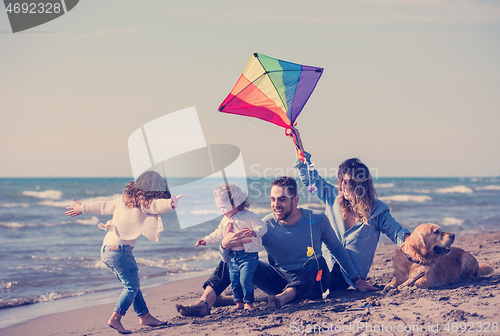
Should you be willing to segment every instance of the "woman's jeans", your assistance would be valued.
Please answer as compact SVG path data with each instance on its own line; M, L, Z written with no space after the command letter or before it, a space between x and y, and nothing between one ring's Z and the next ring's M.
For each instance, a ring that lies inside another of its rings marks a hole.
M246 303L254 303L254 295L253 278L258 259L258 252L246 253L244 249L240 251L230 251L229 273L234 300L234 302L239 303L243 302Z
M131 304L133 308L137 315L140 316L147 314L149 311L147 307L140 288L140 281L137 264L132 252L133 247L129 245L106 245L102 247L101 257L104 263L117 277L119 281L123 284L124 288L115 307L114 311L124 316Z

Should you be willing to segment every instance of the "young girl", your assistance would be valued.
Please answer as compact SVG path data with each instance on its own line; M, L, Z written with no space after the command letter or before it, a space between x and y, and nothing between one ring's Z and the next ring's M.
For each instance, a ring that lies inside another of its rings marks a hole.
M358 159L354 158L346 160L339 166L337 185L331 184L321 177L310 160L311 155L305 151L298 130L293 128L299 145L305 153L305 162L301 161L299 152L295 146L297 160L294 167L300 170L300 177L304 185L309 188L314 187L317 191L317 195L326 205L326 214L340 241L342 242L361 278L366 279L374 257L380 234L384 233L399 247L409 235L409 230L405 229L393 218L387 205L376 198L376 192L369 168ZM332 268L331 275L330 290L346 290L350 285L356 288L353 279L349 279L338 263L328 251L323 251L324 257ZM377 290L373 286L371 290Z
M257 265L258 257L258 252L263 250L262 241L262 237L267 231L267 226L261 221L257 215L250 211L245 209L249 207L246 194L242 192L239 186L234 183L230 183L229 185L223 184L218 185L214 193L216 204L225 216L221 221L217 229L211 234L197 241L196 246L212 244L219 242L224 236L225 232L236 232L240 230L245 229L244 237L254 237L251 241L232 248L229 255L229 269L231 284L234 300L236 304L236 309L253 309L254 296L253 283L253 276ZM232 231L228 231L228 224L232 222Z
M175 208L181 196L170 195L166 182L159 174L153 171L146 171L134 181L128 183L122 196L112 201L102 201L82 204L75 200L76 206L67 208L66 215L73 217L82 214L113 214L113 219L106 224L99 224L99 227L107 231L101 250L101 257L104 263L117 277L124 287L123 291L108 322L109 327L117 330L121 334L127 334L132 333L121 325L121 319L131 305L139 317L141 325L148 326L158 326L166 323L157 319L150 314L140 289L140 283L137 264L132 252L138 237L142 234L152 241L157 241L163 228L160 214Z

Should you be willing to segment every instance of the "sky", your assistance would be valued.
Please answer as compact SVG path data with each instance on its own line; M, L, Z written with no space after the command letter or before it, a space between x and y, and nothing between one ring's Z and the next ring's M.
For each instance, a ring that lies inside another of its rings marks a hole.
M324 73L297 121L304 145L316 166L333 176L339 164L347 158L358 157L380 177L425 177L500 176L500 2L491 0L430 0L404 1L388 0L178 1L84 0L68 13L50 22L19 33L12 33L4 7L0 9L0 177L132 177L128 148L129 136L144 124L170 113L195 105L206 142L210 144L230 144L240 148L248 176L272 177L290 172L295 156L292 144L280 127L257 119L222 113L216 110L234 86L254 51L287 61L325 68ZM178 139L172 136L166 145L175 146Z

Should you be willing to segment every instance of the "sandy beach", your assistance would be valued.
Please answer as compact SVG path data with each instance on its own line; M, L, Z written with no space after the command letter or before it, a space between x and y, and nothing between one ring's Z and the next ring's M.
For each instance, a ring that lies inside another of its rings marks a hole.
M500 231L485 234L457 237L454 245L472 253L478 261L488 263L496 269L494 273L477 281L469 281L432 289L408 288L400 291L360 293L352 289L332 293L325 301L313 301L309 300L290 303L278 310L266 309L266 296L261 292L257 292L256 310L249 312L231 312L232 305L224 305L212 308L211 315L201 318L181 317L175 309L175 303L188 304L196 300L201 294L204 277L174 282L144 290L147 302L152 314L168 321L169 325L156 328L142 327L131 309L123 320L124 325L135 333L147 335L189 335L195 333L199 335L287 335L291 334L360 335L457 335L466 332L470 335L500 335L500 277L498 271L500 267ZM75 310L46 316L0 330L1 336L20 335L113 335L118 333L105 324L115 304L107 304L88 308ZM395 244L379 246L368 280L372 284L381 288L391 280L393 272L391 256L395 249Z

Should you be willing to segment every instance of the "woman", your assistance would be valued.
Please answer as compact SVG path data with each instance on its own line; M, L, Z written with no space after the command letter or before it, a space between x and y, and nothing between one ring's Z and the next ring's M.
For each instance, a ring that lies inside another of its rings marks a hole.
M346 160L339 166L337 184L333 185L321 177L311 162L311 155L305 151L298 130L294 128L298 143L305 155L305 162L300 160L300 153L294 144L297 160L293 167L299 169L302 182L309 188L315 187L319 198L325 203L327 216L340 241L342 242L361 278L366 279L374 257L380 234L384 233L399 247L410 234L408 230L403 228L391 215L389 207L384 203L376 198L376 193L374 185L369 169L360 160L355 158ZM356 287L352 280L348 278L335 259L329 252L324 250L323 255L332 268L331 275L330 290L344 290L351 286Z

